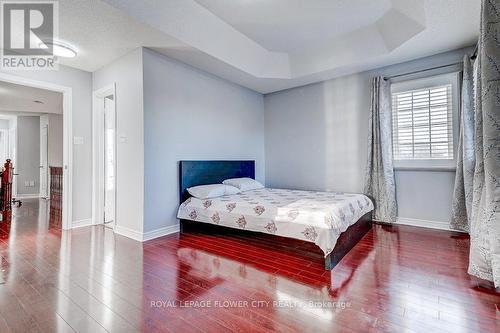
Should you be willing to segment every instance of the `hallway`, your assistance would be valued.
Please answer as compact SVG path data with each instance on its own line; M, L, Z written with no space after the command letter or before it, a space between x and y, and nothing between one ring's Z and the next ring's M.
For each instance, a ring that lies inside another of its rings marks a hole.
M114 323L114 329L120 331L124 329L134 331L130 325L115 326L124 321L116 320L109 310L104 310L105 306L89 294L90 290L84 287L85 283L90 281L92 265L89 261L101 259L89 256L90 247L99 252L105 242L112 246L114 242L108 238L113 237L112 231L107 231L101 227L94 228L91 233L84 229L62 232L60 210L49 207L49 201L41 199L24 199L21 208L14 208L12 222L8 223L0 222L0 244L2 265L0 276L0 332L71 332L75 331L88 332L106 331L89 315L98 313L105 319ZM91 289L98 291L97 280Z

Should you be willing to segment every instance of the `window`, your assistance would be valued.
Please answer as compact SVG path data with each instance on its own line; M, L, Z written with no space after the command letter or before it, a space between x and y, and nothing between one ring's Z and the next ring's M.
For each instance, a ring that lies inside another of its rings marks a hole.
M456 100L458 75L455 73L423 79L396 83L392 85L392 123L393 153L394 163L396 168L440 167L453 168L455 164L454 159L455 136L454 129L457 105Z

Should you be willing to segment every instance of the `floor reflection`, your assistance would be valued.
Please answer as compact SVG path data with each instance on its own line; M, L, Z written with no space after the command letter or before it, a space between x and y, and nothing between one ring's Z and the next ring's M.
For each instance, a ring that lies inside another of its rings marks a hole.
M480 282L467 274L468 236L410 227L396 227L384 225L377 225L331 272L318 270L318 265L290 267L286 269L272 256L279 252L263 248L258 253L259 245L252 245L256 241L247 237L221 235L216 242L217 236L197 234L180 236L180 245L176 252L179 264L178 284L182 286L187 281L196 281L205 286L205 291L196 293L192 298L199 301L227 299L249 300L248 310L267 317L277 322L286 322L303 331L318 330L334 331L349 328L364 331L395 331L492 332L499 327L497 307L500 302L500 295L490 286L486 289L478 290ZM262 307L251 306L262 301L272 303ZM235 252L239 243L242 252ZM275 270L268 267L276 262ZM481 308L470 311L473 305ZM263 241L257 236L259 244Z
M42 200L25 200L22 207L13 211L11 222L0 222L0 332L23 332L34 331L123 332L144 331L167 332L279 331L284 332L499 332L498 306L500 297L491 287L467 275L468 237L458 234L408 227L375 226L332 271L324 271L320 251L309 244L289 244L271 241L257 235L241 236L188 233L182 235L174 234L146 242L140 242L115 234L108 228L97 226L61 231L58 222L51 223L50 204ZM178 301L220 301L220 306L205 307L199 304L180 308Z
M24 199L22 206L13 206L11 211L6 211L2 212L2 218L0 222L0 239L9 239L11 236L11 230L14 225L15 229L19 228L21 229L15 232L32 232L33 226L37 227L37 232L42 234L45 232L60 232L62 227L62 217L61 202L55 202L44 199Z
M131 240L120 236L116 237L109 229L99 226L64 231L60 229L60 211L53 212L49 202L42 199L25 199L22 206L13 209L11 218L0 223L1 238L0 243L1 268L0 275L0 332L104 332L108 331L129 332L138 331L142 324L143 305L142 292L143 285L142 256L142 243ZM131 319L138 318L133 324L124 319L126 312ZM134 267L133 273L129 268Z
M189 269L185 271L181 271L180 278L185 278L184 274L194 277L201 280L220 281L229 282L242 285L255 291L272 290L279 290L284 293L290 293L301 294L318 300L330 298L328 290L330 285L328 277L320 283L322 287L312 287L295 281L282 275L267 273L249 264L248 265L203 251L191 248L182 248L177 251L178 257L181 264L185 264Z
M10 211L4 211L0 214L2 214L2 219L0 223L0 239L8 239L9 235L10 235L10 231L12 219L12 212Z
M62 203L61 196L52 196L50 201L49 202L49 224L50 228L58 229L62 229Z
M264 269L253 263L246 263L212 252L206 248L202 250L191 247L182 247L177 250L178 261L181 268L178 272L178 285L183 284L187 281L205 281L211 281L205 293L197 293L192 299L199 301L222 301L234 298L247 301L246 306L248 310L278 322L285 322L303 331L334 331L346 329L348 321L352 320L353 312L349 309L352 305L352 300L349 296L349 284L354 283L359 288L363 282L362 276L357 275L358 270L370 270L370 264L364 264L365 260L372 262L375 254L370 251L360 251L357 263L352 265L348 263L330 272L318 268L318 264L313 271L306 275L296 274L289 272L274 272ZM270 260L267 254L264 257L262 261ZM232 292L229 296L225 289ZM279 326L274 329L279 330Z

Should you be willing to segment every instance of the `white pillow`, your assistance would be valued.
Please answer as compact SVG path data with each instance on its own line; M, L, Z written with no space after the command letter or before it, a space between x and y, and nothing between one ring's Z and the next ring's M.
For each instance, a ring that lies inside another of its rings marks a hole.
M229 185L233 186L237 188L242 192L252 190L264 188L264 186L259 182L253 179L249 178L235 178L231 179L227 179L223 181L223 184Z
M239 189L232 186L221 184L211 184L209 185L205 185L195 186L187 189L188 192L194 197L201 199L206 199L218 197L232 194L236 194L241 192Z
M238 194L242 192L239 188L229 185L223 185L226 186L226 190L225 195L231 195Z

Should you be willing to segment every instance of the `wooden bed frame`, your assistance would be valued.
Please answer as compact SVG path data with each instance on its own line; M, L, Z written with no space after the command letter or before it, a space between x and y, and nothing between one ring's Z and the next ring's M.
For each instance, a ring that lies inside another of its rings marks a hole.
M181 204L190 197L187 188L199 185L215 184L222 183L224 179L246 177L255 179L255 161L179 161L179 196ZM367 213L340 235L335 246L333 251L325 258L325 269L330 270L337 265L340 261L361 239L371 228L372 224L371 213ZM222 231L236 233L255 233L252 231L248 231L200 222L196 222L180 219L180 230L181 234L186 232L190 229L204 229L213 232ZM273 236L279 239L281 236Z

